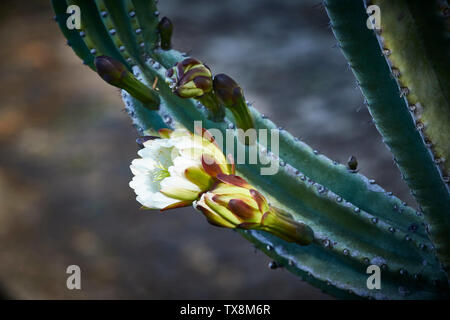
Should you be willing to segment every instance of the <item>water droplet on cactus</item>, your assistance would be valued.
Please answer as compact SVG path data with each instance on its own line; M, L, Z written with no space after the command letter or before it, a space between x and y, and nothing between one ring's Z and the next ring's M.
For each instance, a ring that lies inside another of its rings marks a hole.
M94 55L97 53L97 50L94 48L90 50L90 53Z
M341 197L337 197L336 200L338 202L342 202L342 198Z
M79 35L82 37L85 37L86 35L87 34L83 31L80 31Z
M229 123L228 126L229 129L234 129L235 127L234 123Z
M270 251L274 249L273 248L271 245L267 245L266 248L269 252Z
M378 223L378 218L372 218L371 220L374 224Z
M172 118L168 115L165 115L163 118L165 123L168 124L170 124L172 122Z
M407 271L405 269L401 268L399 271L400 275L404 275L402 276L407 275Z
M406 235L405 238L406 241L410 241L411 239L409 235Z
M387 192L388 197L389 196L392 196L393 194L393 192Z
M424 124L422 122L418 121L416 123L416 128L420 131L424 129Z
M360 209L356 207L355 209L354 207L354 212L359 213L360 211Z
M390 226L388 230L392 233L394 233L396 231L395 228L391 227Z
M106 11L102 11L101 14L102 17L104 18L108 16L108 12Z
M323 239L323 244L326 248L330 248L332 245L330 240L329 239L325 239L324 241Z
M351 252L347 249L344 249L343 252L344 255L348 256L350 253Z
M125 49L125 45L124 47L123 45L119 47L119 51L122 52L124 52L126 48Z
M159 14L159 11L155 11L154 14L155 16L159 16L160 12Z
M370 179L369 182L371 184L375 184L376 181L374 179Z
M369 264L370 263L370 259L366 257L365 258L364 256L363 261L365 264Z
M289 260L288 263L289 266L294 266L294 261L293 260Z
M269 268L273 270L278 268L279 266L276 261L271 261L268 265Z
M142 30L139 28L135 30L136 35L137 34L141 34Z
M318 155L319 152L317 150L313 150L313 153L316 155Z
M281 160L279 163L280 166L284 167L286 165L285 161Z
M284 128L281 126L277 128L279 131L282 131Z
M111 35L115 35L116 34L116 30L114 29L110 29L109 32Z
M412 224L408 227L408 230L412 232L416 232L418 229L418 225L414 223Z
M134 18L136 15L135 11L130 11L129 14L130 17Z

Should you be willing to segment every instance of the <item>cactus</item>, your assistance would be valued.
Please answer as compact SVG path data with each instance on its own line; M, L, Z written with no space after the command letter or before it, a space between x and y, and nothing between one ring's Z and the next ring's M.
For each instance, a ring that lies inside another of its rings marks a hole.
M408 8L404 22L409 23L422 10L419 4L400 1L398 6L386 1L376 1L383 13L382 32L386 47L380 46L380 34L366 28L366 4L361 0L328 0L323 3L330 17L332 28L368 102L368 107L385 142L392 152L404 178L421 207L418 212L356 171L357 161L353 156L346 167L319 154L284 130L279 130L279 153L270 143L240 144L247 157L256 150L260 160L276 161L279 165L278 173L270 176L260 175L261 164L236 164L236 171L261 193L271 205L314 232L313 244L300 246L260 230L238 230L241 234L272 258L278 266L283 266L294 274L329 293L339 297L387 299L432 299L449 296L449 251L450 202L446 164L435 160L448 158L448 77L448 68L442 68L448 61L440 56L446 40L430 48L425 44L441 35L430 28L440 28L438 17L436 23L420 22L428 29L423 33L412 34L419 45L402 42L404 35L413 32L409 25L395 27L396 12ZM141 82L136 91L148 87L150 97L156 92L159 99L152 99L151 107L132 89L123 86L122 95L126 109L141 136L165 128L184 127L193 133L195 121L201 121L204 128L225 134L231 128L252 126L256 129L277 130L277 125L239 98L239 114L234 108L234 92L228 107L226 91L218 92L220 108L227 107L225 118L212 119L201 100L183 98L175 94L166 82L166 71L189 56L171 49L172 22L166 18L160 22L155 0L52 0L57 22L75 53L95 72L95 57L108 56L120 63ZM69 30L66 26L68 5L81 6L82 30ZM382 277L382 289L368 290L366 268L372 264L380 266ZM424 83L413 62L422 58L427 77ZM419 122L410 113L413 103L418 109L419 101L424 110ZM400 70L401 75L397 80L393 65ZM237 98L243 97L241 88L233 81L240 91ZM428 148L431 141L435 158ZM238 136L234 134L235 145L239 145Z

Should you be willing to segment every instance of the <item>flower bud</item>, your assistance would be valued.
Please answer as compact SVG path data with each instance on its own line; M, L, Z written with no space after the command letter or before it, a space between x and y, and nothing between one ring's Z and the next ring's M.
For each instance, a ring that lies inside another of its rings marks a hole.
M119 61L107 56L97 56L94 61L97 72L104 81L116 87L126 90L131 95L143 103L145 107L156 111L159 107L160 101L158 94L153 90L135 78L133 74L127 70L127 68Z
M279 210L270 206L265 198L245 180L238 176L225 174L221 173L216 176L218 182L212 190L202 194L200 200L194 202L194 207L203 213L210 224L221 227L246 229L263 230L281 238L289 242L295 242L301 245L308 245L313 241L314 237L312 229L306 225L293 220L287 215Z
M214 77L213 84L214 92L218 99L232 112L236 122L237 127L245 131L249 129L254 127L253 119L247 106L242 89L232 78L224 74L219 74Z
M167 81L175 94L183 98L198 98L212 91L212 74L208 67L203 64L199 61L193 58L188 58L178 63L172 68L167 70L166 77L167 75Z
M347 162L348 168L352 171L356 171L358 164L357 160L355 156L351 156L348 160Z
M161 48L164 50L170 50L171 48L171 39L173 31L173 25L170 19L166 17L163 17L160 21L158 25L159 35L160 33L161 44Z

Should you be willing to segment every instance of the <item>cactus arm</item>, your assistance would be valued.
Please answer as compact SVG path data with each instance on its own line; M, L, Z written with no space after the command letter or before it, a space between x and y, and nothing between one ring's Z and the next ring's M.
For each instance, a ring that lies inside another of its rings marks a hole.
M159 39L158 28L157 28L159 21L159 13L157 9L155 1L143 0L131 0L132 6L136 14L136 18L139 22L142 32L147 52L149 52L156 46Z
M368 102L368 107L378 130L393 154L405 180L422 209L426 220L429 225L429 231L439 257L445 269L450 270L450 244L448 236L450 229L450 200L448 188L443 181L440 173L433 160L430 152L426 147L420 133L417 129L409 111L406 99L402 96L385 58L381 53L379 43L374 33L366 27L367 17L363 1L345 1L327 0L326 9L331 21L333 31L353 71Z
M67 39L68 44L86 65L88 65L91 69L95 70L94 64L94 60L95 56L90 53L90 50L85 43L80 35L79 30L69 30L66 26L66 22L68 15L66 12L68 6L66 0L52 0L52 4L55 14L55 18L62 32Z
M117 48L110 35L106 29L101 17L99 11L95 2L90 0L68 0L67 5L78 5L81 9L81 16L82 30L79 32L84 32L85 36L82 37L94 56L105 55L112 57L120 61L125 65L128 66L128 64Z
M429 3L422 1L377 1L373 3L379 5L382 13L381 25L382 29L382 41L384 49L389 51L388 59L392 67L397 70L399 74L397 78L400 86L408 89L407 101L413 111L416 120L425 125L422 131L434 155L435 162L438 162L444 175L448 177L450 153L450 144L448 143L450 135L450 76L450 61L449 57L450 47L449 37L445 35L445 29L443 18L438 16L438 9L433 6L434 2Z
M421 227L416 231L425 237L425 230L422 225L422 220L411 207L406 206L404 202L387 192L366 177L356 172L349 171L347 167L319 154L309 146L301 141L292 136L289 132L282 130L280 133L280 156L297 169L314 181L321 184L334 192L361 209L393 223L401 224L406 227L413 223L418 223ZM270 130L278 128L272 121L262 116L255 108L250 108L252 112L255 122L256 128Z

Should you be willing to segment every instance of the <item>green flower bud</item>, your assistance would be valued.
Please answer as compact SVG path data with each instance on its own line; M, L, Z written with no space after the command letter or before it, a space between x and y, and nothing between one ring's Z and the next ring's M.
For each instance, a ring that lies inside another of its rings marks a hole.
M210 113L208 117L212 120L218 122L222 121L225 115L224 109L223 108L213 93L212 76L210 69L199 61L193 58L186 58L186 59L178 63L166 72L166 81L169 85L175 94L182 98L193 98L199 100L208 109Z
M104 81L116 87L126 90L131 95L143 103L145 107L154 110L158 110L160 102L159 95L153 90L135 78L133 74L127 70L127 68L120 62L108 56L97 56L94 62L97 72Z
M216 176L217 182L212 190L202 194L201 198L194 203L194 207L205 215L207 221L213 225L221 227L246 229L263 230L279 237L289 242L295 242L301 245L308 245L313 241L314 237L312 229L306 225L293 220L289 216L278 209L270 206L264 196L262 195L241 177L233 175L229 175L221 173Z
M238 128L242 129L244 131L254 127L253 119L247 106L243 92L241 87L230 77L224 74L220 74L215 76L213 82L213 86L214 92L217 98L232 112L236 122Z
M212 77L211 72L208 67L203 64L199 61L193 58L188 58L178 63L172 68L167 70L166 77L167 75L167 81L175 94L183 98L198 98L212 91Z
M164 50L170 50L171 48L171 39L173 31L173 25L170 19L166 17L163 17L160 21L158 25L159 35L160 33L161 44L161 48Z

